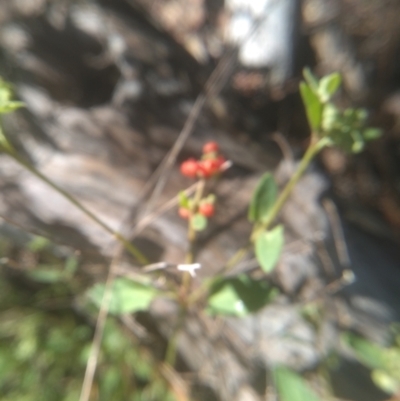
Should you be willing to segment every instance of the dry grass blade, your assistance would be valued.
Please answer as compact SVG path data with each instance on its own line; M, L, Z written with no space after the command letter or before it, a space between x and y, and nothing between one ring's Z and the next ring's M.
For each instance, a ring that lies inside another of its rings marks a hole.
M105 323L107 318L112 292L112 288L119 259L122 252L121 246L120 249L115 256L110 265L100 309L97 319L96 324L94 337L92 342L89 356L86 368L79 401L88 401L90 396L94 376L96 369L104 331Z

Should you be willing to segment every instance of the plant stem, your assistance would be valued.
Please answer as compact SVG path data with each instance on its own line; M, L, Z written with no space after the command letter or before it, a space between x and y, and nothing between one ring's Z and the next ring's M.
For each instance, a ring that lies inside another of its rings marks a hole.
M67 199L93 221L123 244L126 249L136 258L139 263L144 265L148 263L147 257L125 237L119 232L114 230L83 205L75 198L44 175L32 165L25 160L19 155L18 155L14 149L7 149L7 154L10 156L21 165L60 194Z
M325 137L318 139L316 135L311 135L311 142L299 164L296 170L282 191L272 207L269 213L267 220L261 224L254 226L249 243L237 251L229 260L226 264L222 272L225 273L242 260L248 251L251 245L255 240L259 234L267 230L274 221L284 205L293 189L306 170L313 158L326 146L330 143L329 138Z
M312 141L300 162L295 172L287 183L272 207L265 222L254 228L251 237L251 242L253 242L260 232L267 230L274 221L289 197L294 187L302 176L306 170L313 158L318 154L321 149L327 145L329 141L327 138L323 138L314 143L313 139L316 137L312 135Z
M188 225L188 234L189 248L185 258L185 263L190 264L194 262L194 246L196 238L196 232L192 225L190 219ZM205 180L201 179L198 183L193 200L193 204L190 211L192 215L198 207L199 203L202 198L205 186Z
M176 360L178 335L184 323L190 302L189 301L189 295L192 283L192 278L189 272L183 272L182 284L180 288L178 297L179 301L179 313L177 323L168 343L165 359L165 362L172 366L174 366ZM194 246L196 239L196 231L193 227L190 220L188 222L188 234L189 248L185 258L185 263L190 264L194 263ZM203 195L206 181L202 178L198 183L193 199L193 203L190 209L191 215L198 207Z

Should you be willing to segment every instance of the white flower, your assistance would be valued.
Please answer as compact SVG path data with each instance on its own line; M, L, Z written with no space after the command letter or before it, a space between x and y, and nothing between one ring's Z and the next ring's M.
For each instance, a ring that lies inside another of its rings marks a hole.
M196 270L201 268L201 264L197 263L193 263L195 264L181 264L177 265L177 269L181 271L187 271L193 277L197 276L196 275L195 269Z

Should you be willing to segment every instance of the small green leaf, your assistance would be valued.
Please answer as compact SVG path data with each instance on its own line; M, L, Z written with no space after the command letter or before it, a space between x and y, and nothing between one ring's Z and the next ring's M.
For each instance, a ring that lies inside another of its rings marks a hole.
M213 294L208 300L208 312L212 314L225 315L245 316L247 312L244 304L236 292L234 287L230 284L226 284Z
M11 86L0 78L0 105L4 104L10 101L12 94Z
M151 301L156 297L157 292L153 287L129 280L123 278L119 278L114 281L111 298L109 306L109 312L112 314L117 315L136 312L142 310L146 310L149 308ZM97 284L88 290L88 297L96 306L100 308L103 297L105 285L103 284Z
M368 117L368 113L366 109L360 108L361 109L356 109L354 113L355 113L355 117L358 122L362 124L364 124L366 121Z
M242 275L232 278L223 278L215 282L211 288L208 303L207 311L212 314L243 316L256 311L260 309L270 302L274 298L277 293L276 289L263 280L261 281L255 280L247 275Z
M54 283L64 281L66 277L65 276L64 272L55 269L50 267L46 268L45 267L41 268L38 268L29 272L28 275L32 280L43 283Z
M283 226L279 225L270 231L264 232L258 235L255 241L255 253L258 261L261 267L264 272L269 273L273 270L280 257L284 243Z
M39 252L47 248L51 243L49 239L44 237L38 236L34 236L31 240L27 245L28 249L33 252Z
M303 69L303 75L305 79L306 82L312 91L316 93L318 91L319 83L318 79L317 79L308 67L307 67Z
M306 111L307 116L310 126L313 131L318 131L320 127L321 123L322 115L322 104L317 96L310 87L304 82L300 82L300 91Z
M342 340L349 346L354 350L358 358L366 365L372 369L380 369L384 370L386 367L385 350L379 346L365 339L349 332L342 335Z
M195 215L191 217L190 222L190 223L192 227L195 231L203 231L207 226L207 222L208 222L206 217L199 213L196 213Z
M188 209L189 207L189 199L185 192L186 191L180 191L178 195L179 202L179 206L183 208Z
M262 223L267 219L270 210L276 201L278 190L277 186L273 177L270 173L265 173L261 178L253 194L249 209L248 216L249 221L252 222Z
M307 383L301 376L289 369L284 367L279 367L274 369L273 375L278 394L281 401L321 401L317 396L312 390Z
M339 73L333 73L329 75L322 78L319 83L318 90L318 95L320 96L320 100L324 103L328 102L335 93L339 87L341 83L341 77Z
M377 386L386 392L390 394L396 394L400 389L400 382L393 377L387 372L380 370L373 370L371 374L373 380Z
M379 138L382 134L382 130L377 128L368 128L364 130L362 134L363 136L366 141L373 140Z
M322 119L322 125L321 123L322 128L325 133L328 133L333 130L338 123L340 117L340 113L338 109L332 104L331 103L327 103L323 108Z
M0 104L0 114L3 114L10 113L20 108L25 106L23 102L15 101L11 101L3 104Z
M73 255L67 258L65 262L64 269L67 275L69 276L73 276L73 275L76 271L78 267L79 262L77 257Z
M211 193L204 199L202 199L206 202L204 203L214 204L216 200L216 195L212 193Z

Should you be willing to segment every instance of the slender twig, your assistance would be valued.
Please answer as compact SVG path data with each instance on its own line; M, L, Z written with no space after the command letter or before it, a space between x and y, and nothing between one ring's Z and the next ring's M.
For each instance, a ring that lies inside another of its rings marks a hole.
M114 281L116 269L120 258L120 252L112 260L107 277L102 300L96 323L95 331L86 368L79 401L88 401L89 399L97 364L106 321L112 294L112 288Z
M71 202L74 206L80 210L93 221L124 245L124 246L137 260L141 264L147 264L148 262L146 256L125 237L119 232L113 229L87 208L69 193L60 187L14 151L14 150L6 152L8 155L25 168L60 194Z

